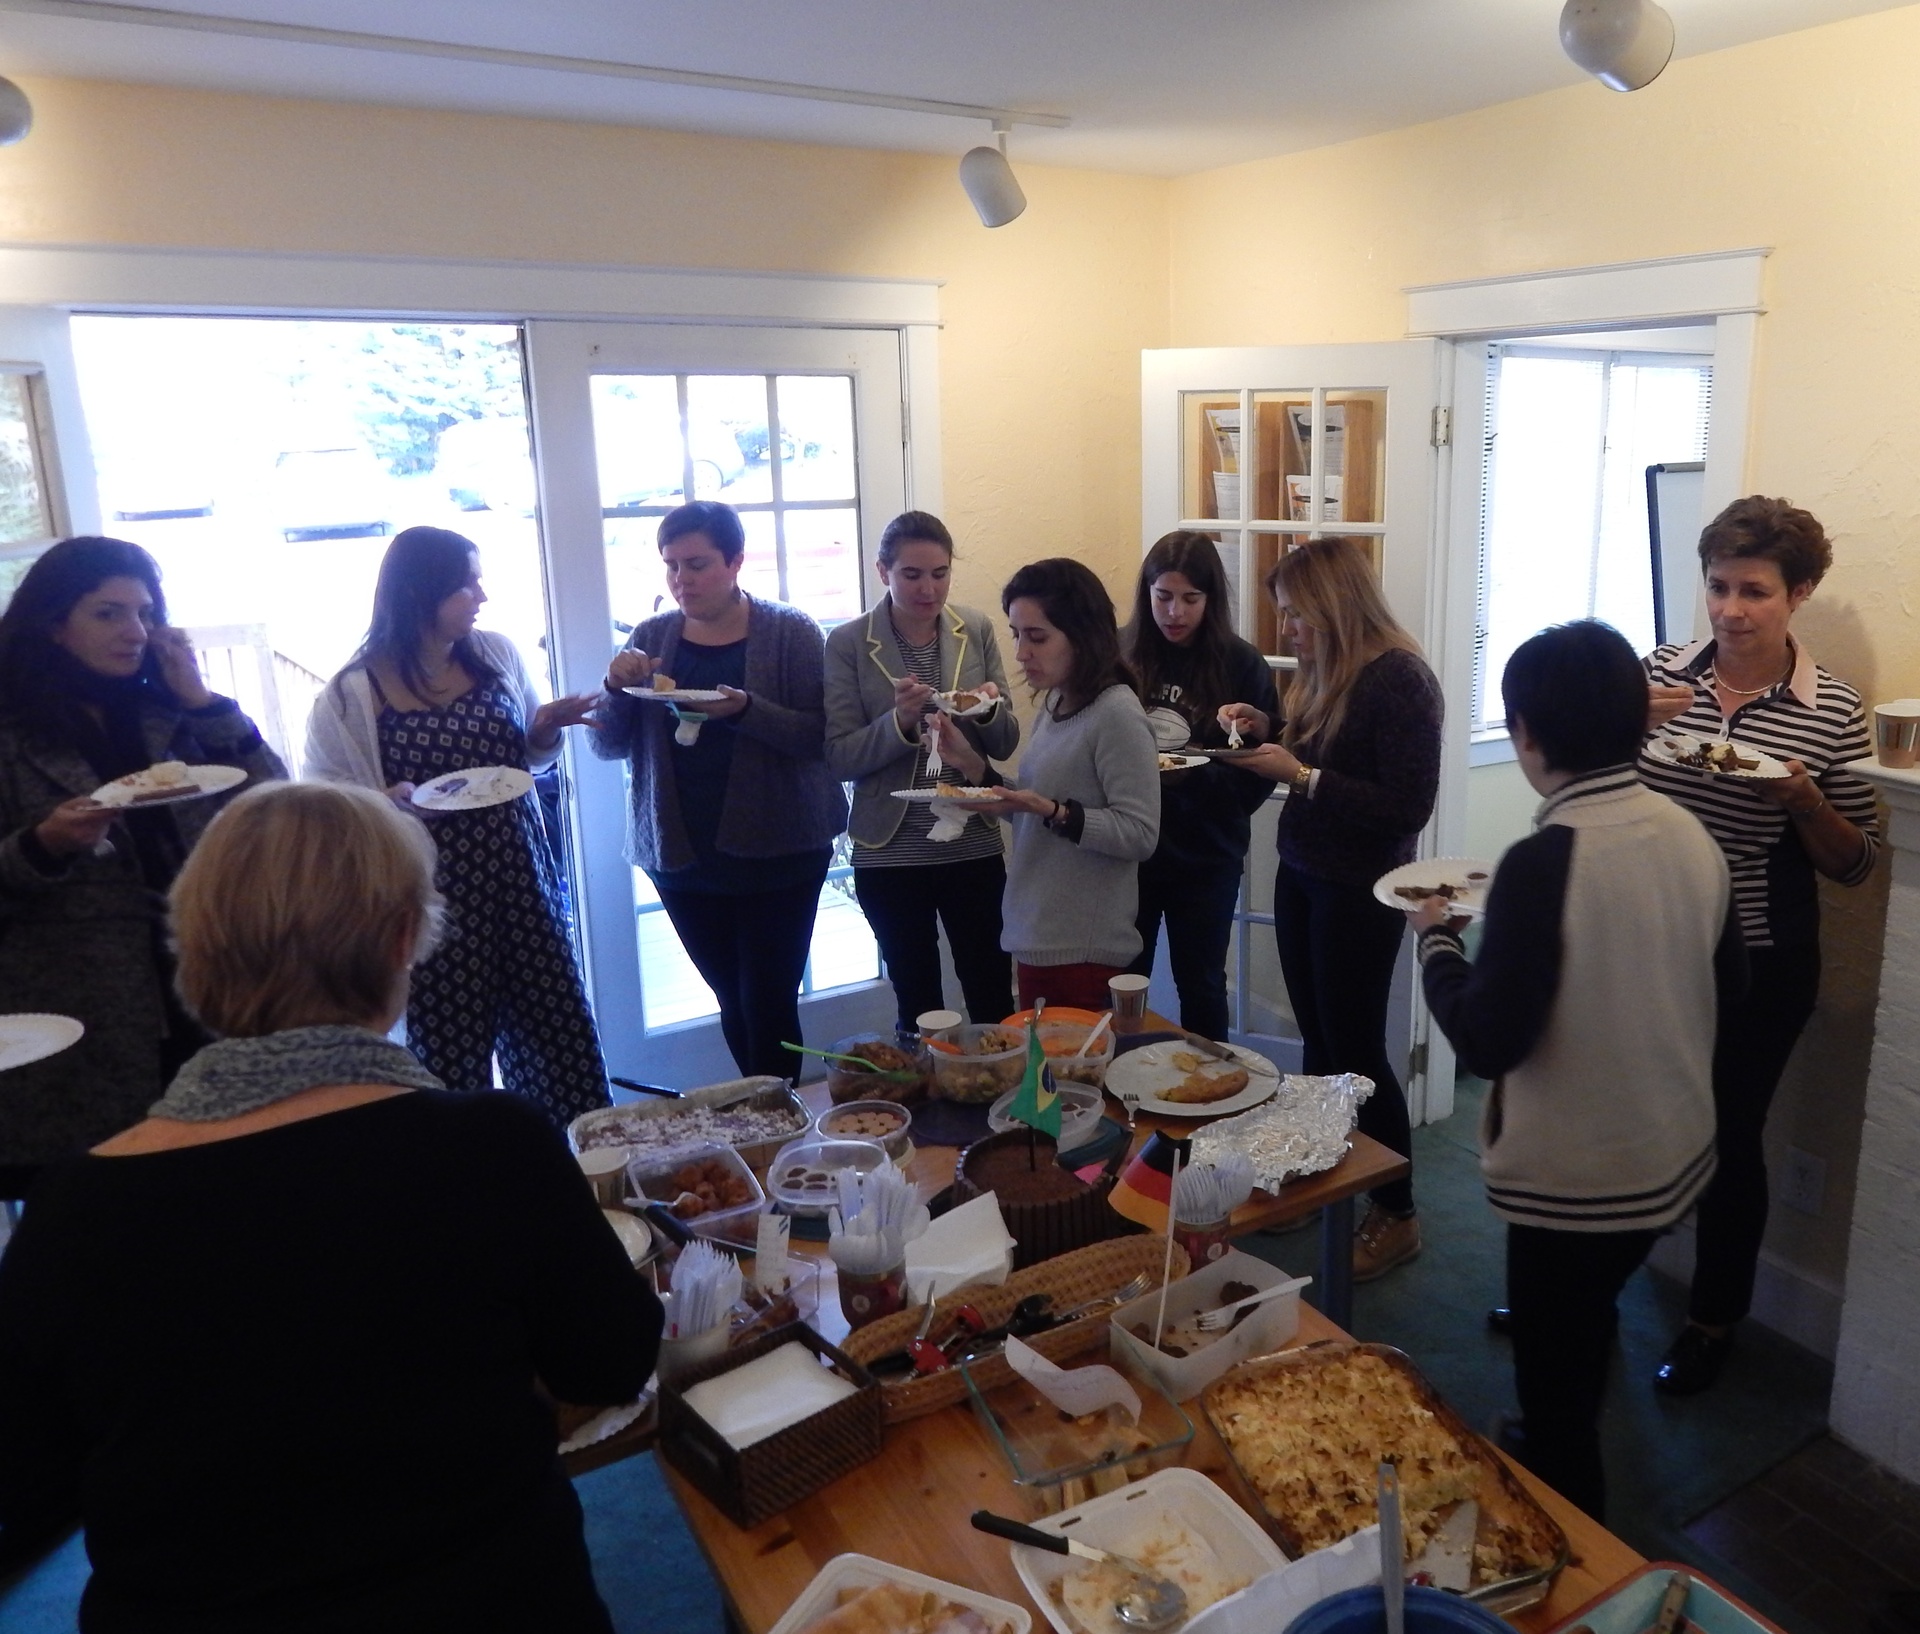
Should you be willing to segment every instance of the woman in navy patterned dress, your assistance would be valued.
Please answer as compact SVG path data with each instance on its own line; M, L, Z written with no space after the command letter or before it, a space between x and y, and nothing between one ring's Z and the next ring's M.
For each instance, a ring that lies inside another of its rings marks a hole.
M446 932L437 952L415 969L407 1015L407 1041L431 1071L453 1090L490 1090L496 1058L505 1088L535 1103L558 1125L609 1100L604 1060L566 924L563 899L536 799L531 794L499 805L425 817L439 852L439 886L448 901ZM518 652L506 637L473 629L484 595L472 541L447 530L416 526L396 535L383 560L368 639L317 701L309 725L305 775L380 789L415 816L413 788L445 774L495 765L534 771L557 759L563 728L582 723L592 696L538 703Z

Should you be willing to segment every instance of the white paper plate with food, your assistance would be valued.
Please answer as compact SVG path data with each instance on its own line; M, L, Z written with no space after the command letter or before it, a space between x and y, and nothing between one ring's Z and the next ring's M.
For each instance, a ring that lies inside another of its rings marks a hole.
M101 805L116 808L169 804L228 791L245 781L248 773L240 767L167 761L109 782L93 792L91 798Z
M32 1063L59 1053L70 1047L84 1035L84 1025L75 1018L47 1013L17 1013L0 1016L0 1072Z
M1073 1537L1170 1577L1186 1591L1190 1617L1288 1562L1263 1528L1216 1483L1193 1469L1174 1467L1031 1524L1040 1531ZM1012 1549L1014 1567L1027 1591L1060 1634L1084 1634L1085 1629L1116 1630L1122 1627L1112 1616L1112 1567L1017 1544Z
M1260 753L1264 745L1244 745L1239 747L1223 747L1202 749L1196 752L1209 758L1230 761L1244 760Z
M933 1595L948 1606L972 1609L993 1634L1031 1634L1031 1613L1013 1603L861 1554L848 1552L829 1560L774 1626L770 1634L838 1634L839 1630L866 1631L879 1629L959 1626L956 1614L927 1616L924 1597ZM833 1616L842 1610L848 1614L836 1621Z
M1190 753L1171 753L1163 752L1158 755L1158 768L1160 772L1167 773L1195 769L1209 763L1204 754Z
M1654 737L1646 751L1657 760L1676 767L1726 777L1749 780L1778 780L1793 775L1783 763L1755 748L1726 739L1708 739L1682 733L1667 733Z
M970 689L933 693L931 701L940 712L956 718L978 718L990 714L999 700L997 696Z
M951 785L944 784L932 789L910 789L893 791L893 797L903 801L967 810L981 809L1004 799L1004 789L991 787Z
M636 686L621 689L628 695L645 700L683 705L715 704L726 701L727 694L718 690L669 688L659 689Z
M1413 862L1389 871L1375 882L1373 892L1375 899L1385 905L1406 911L1416 909L1431 897L1440 896L1448 902L1451 913L1471 918L1483 915L1495 868L1493 861L1471 858L1435 858Z
M1180 1039L1147 1045L1117 1056L1106 1074L1106 1090L1128 1103L1136 1098L1137 1111L1182 1118L1204 1118L1239 1112L1260 1104L1275 1093L1279 1084L1278 1070L1270 1060L1243 1046L1231 1046L1235 1061L1213 1059Z
M497 766L470 769L441 775L416 787L411 798L413 804L425 811L454 812L477 810L504 804L529 794L534 786L531 774L520 768Z

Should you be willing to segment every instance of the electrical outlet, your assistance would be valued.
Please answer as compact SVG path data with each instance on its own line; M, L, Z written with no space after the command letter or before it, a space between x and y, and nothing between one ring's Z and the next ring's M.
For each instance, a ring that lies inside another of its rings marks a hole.
M1790 1146L1786 1149L1785 1160L1778 1189L1779 1200L1785 1206L1807 1215L1818 1217L1822 1212L1824 1193L1825 1165L1822 1159L1801 1149Z

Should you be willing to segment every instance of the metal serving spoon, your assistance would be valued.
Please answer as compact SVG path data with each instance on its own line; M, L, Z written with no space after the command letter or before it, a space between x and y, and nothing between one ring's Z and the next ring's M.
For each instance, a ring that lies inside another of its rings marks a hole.
M1099 1549L1077 1539L1049 1533L983 1510L974 1512L970 1522L976 1529L1042 1550L1112 1564L1131 1574L1131 1587L1114 1602L1114 1616L1122 1625L1149 1633L1169 1627L1187 1614L1187 1595L1180 1585L1129 1559Z

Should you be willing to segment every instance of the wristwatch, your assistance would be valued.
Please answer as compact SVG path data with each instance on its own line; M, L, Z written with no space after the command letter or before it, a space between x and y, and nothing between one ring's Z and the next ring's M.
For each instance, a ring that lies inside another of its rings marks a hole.
M1314 769L1303 763L1298 765L1290 780L1293 789L1302 793L1310 792L1311 781Z

